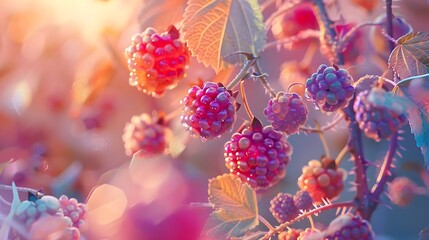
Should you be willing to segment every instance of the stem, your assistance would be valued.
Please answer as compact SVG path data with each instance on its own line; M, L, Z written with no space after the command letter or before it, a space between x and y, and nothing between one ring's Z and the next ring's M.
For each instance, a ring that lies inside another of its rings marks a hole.
M385 157L376 181L372 189L372 194L375 199L379 199L380 196L384 189L384 187L388 179L389 175L389 171L391 167L398 143L398 133L395 133L392 137L390 141L390 145L389 146L388 151Z
M393 38L393 21L392 4L392 0L386 0L386 29L387 33L390 38ZM395 47L395 43L389 40L388 39L389 52L393 51L393 50Z
M324 211L336 208L345 207L356 207L356 203L351 201L347 202L344 202L334 203L327 205L322 206L312 210L304 213L300 215L294 219L288 222L286 222L278 226L272 231L270 231L263 237L259 240L267 240L274 236L276 234L277 234L287 227L304 219L315 214L317 214Z
M303 58L299 63L300 67L305 68L307 68L311 63L317 50L319 49L318 44L312 42L308 48ZM318 32L317 34L319 34Z
M182 110L183 109L179 108L175 110L174 111L169 113L170 114L165 115L164 118L165 123L167 123L171 121L173 119L181 114Z
M352 39L355 36L359 29L369 26L379 26L382 24L378 23L362 23L358 25L357 25L344 35L343 38L339 39L338 43L338 47L337 47L339 52L343 52L345 47Z
M323 0L311 0L314 5L314 10L321 30L320 34L320 39L322 43L326 43L331 50L335 57L334 62L339 65L344 65L344 58L341 52L335 47L337 42L337 33L334 27L334 23L329 17L324 4Z
M311 229L314 230L315 228L315 226L314 221L312 216L310 215L308 218L308 219L310 223Z
M344 157L347 153L349 150L348 144L347 146L346 144L337 156L335 160L336 167L337 166L339 166L344 158Z
M320 128L320 129L308 127L302 127L301 126L300 131L308 133L318 133L327 131L334 127L343 119L343 115L341 114L339 114L332 122Z
M262 73L262 71L258 61L255 61L254 68L255 70L258 74L258 78L259 78L262 84L266 90L270 95L273 99L276 95L275 90L271 88L266 80L265 76Z
M256 60L257 59L253 59L249 60L246 60L245 64L243 66L240 70L239 72L234 78L226 87L226 89L231 89L235 87L246 75L248 71L254 64Z
M34 194L35 195L40 194L40 192L34 189L30 188L20 187L16 187L16 190L22 192L26 192L26 193L30 192ZM12 190L12 186L1 184L0 185L0 189L3 190Z
M330 156L330 152L326 139L325 139L323 131L320 130L320 126L316 121L316 126L319 131L319 136L324 148L325 153L326 157L326 158L330 159L331 158Z
M246 97L244 85L244 81L241 81L240 84L240 89L243 102L245 109L250 119L252 120L254 117L253 113L252 113Z
M274 231L275 231L275 229L263 216L259 215L258 216L259 221L260 221L271 231L269 232Z

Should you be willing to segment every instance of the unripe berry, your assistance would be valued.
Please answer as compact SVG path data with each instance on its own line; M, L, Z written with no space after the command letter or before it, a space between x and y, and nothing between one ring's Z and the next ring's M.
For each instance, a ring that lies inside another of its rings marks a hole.
M160 34L153 28L146 29L143 33L135 35L132 39L132 44L124 51L128 62L128 67L130 71L129 84L136 87L146 93L153 96L160 96L168 89L174 88L177 84L185 75L185 69L189 63L190 55L186 46L179 38L179 31L172 25L168 31Z
M181 100L182 108L181 123L187 128L189 133L194 137L204 140L220 137L222 134L231 129L236 119L236 102L232 92L228 90L221 84L217 84L213 82L205 82L202 87L195 85L188 90L188 95Z
M298 94L294 93L289 93L279 92L275 98L270 99L266 108L264 109L264 113L275 130L284 132L289 135L294 134L298 132L300 127L304 125L307 119L308 115L308 111L307 107Z
M252 123L252 127L247 127L232 135L232 139L225 144L225 152L224 154L226 167L234 174L240 177L241 180L256 189L269 187L280 181L285 175L286 171L286 167L289 162L292 152L292 148L289 142L283 139L282 134L274 129L270 126L263 127L259 120L254 119Z

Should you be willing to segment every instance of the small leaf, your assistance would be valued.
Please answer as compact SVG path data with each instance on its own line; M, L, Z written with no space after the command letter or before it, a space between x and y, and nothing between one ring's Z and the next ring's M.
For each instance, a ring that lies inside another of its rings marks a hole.
M12 220L16 210L21 201L20 200L18 192L16 186L14 182L12 182L12 189L13 199L11 205L10 210L6 218L8 221ZM0 229L0 239L9 239L10 225L6 222L4 222Z
M203 229L203 235L212 239L226 239L232 237L237 237L242 235L259 224L258 217L258 209L256 195L255 191L248 185L241 182L236 176L229 174L225 174L209 180L209 202L214 205L215 210L209 217Z
M225 67L230 63L236 63L244 60L244 56L232 55L223 59L224 56L232 53L241 51L251 53L255 55L262 50L266 42L265 33L262 14L259 6L257 0L227 0L223 1L207 0L188 0L184 15L182 32L184 40L187 41L189 48L194 56L205 65L213 67L217 72Z
M404 37L399 38L397 42L398 46L393 50L389 58L389 65L402 79L410 77L417 75L421 75L429 73L429 33L419 32L414 32L403 36Z

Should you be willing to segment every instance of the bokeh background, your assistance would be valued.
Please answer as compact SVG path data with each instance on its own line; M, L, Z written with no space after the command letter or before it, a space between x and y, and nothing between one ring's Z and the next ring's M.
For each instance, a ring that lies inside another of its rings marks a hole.
M171 155L135 160L125 154L122 140L123 128L132 116L155 111L173 112L180 107L180 99L184 96L189 85L200 79L206 82L215 78L214 71L193 60L186 77L177 88L168 92L162 98L152 98L128 85L128 72L123 51L129 44L131 36L149 26L156 27L161 33L172 23L179 27L186 1L182 0L37 0L1 0L0 8L0 162L12 160L0 176L1 183L10 184L13 180L19 186L30 187L58 197L63 193L89 203L89 227L84 234L86 239L197 239L210 209L186 207L192 202L207 202L207 184L209 179L227 172L223 158L223 144L229 139L230 134L209 142L189 138L177 118L171 122ZM417 239L418 232L429 225L429 197L418 197L406 208L395 207L385 195L371 222L379 239ZM318 136L301 134L288 138L295 149L285 179L274 187L258 193L260 213L273 224L277 223L268 211L270 199L280 192L296 193L296 181L301 172L301 167L311 159L319 159L324 152ZM282 64L291 61L301 61L306 51L306 47L289 50L271 48L261 54L261 66L268 73L271 85L278 91L290 84L282 72ZM403 0L395 2L394 13L405 17L416 31L428 31L429 5L426 0ZM359 42L361 56L348 67L355 79L367 74L380 74L387 67L374 58L370 40L366 37L369 32L365 30ZM332 10L332 16L336 21L360 23L375 20L384 10L381 4L370 13L346 0L338 0L337 10ZM423 184L417 174L401 167L404 162L422 163L422 158L407 125L400 144L406 148L393 174L410 176L418 185ZM256 116L266 123L262 111L269 98L258 82L249 82L246 87L250 105ZM326 134L331 152L335 156L347 141L347 132L343 123ZM367 157L375 163L382 159L387 143L366 140ZM326 61L317 50L309 65L311 71ZM312 110L309 124L317 120L322 123L329 121L334 116L324 116ZM321 226L328 224L334 213L328 213L316 218ZM247 116L242 108L234 131ZM354 192L346 190L339 200L351 199ZM232 77L226 73L219 81L228 82ZM376 169L372 167L368 175L373 181ZM342 167L350 170L352 163L345 161ZM274 10L268 7L264 12L265 18ZM272 33L268 31L268 41L273 41ZM305 227L308 223L304 221L296 225ZM353 181L353 176L348 176L348 182Z

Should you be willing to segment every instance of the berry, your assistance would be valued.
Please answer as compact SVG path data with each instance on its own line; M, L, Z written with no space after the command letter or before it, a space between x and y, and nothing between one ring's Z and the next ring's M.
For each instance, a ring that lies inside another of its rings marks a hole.
M270 99L268 104L266 108L264 109L264 113L275 130L284 132L290 135L299 132L299 127L304 125L307 119L308 115L308 111L307 107L298 94L294 93L289 93L279 92L275 98Z
M270 203L270 211L279 223L282 223L287 222L293 219L298 216L299 212L299 209L295 206L293 197L289 194L278 193L278 195L271 200Z
M415 196L417 185L409 179L405 177L397 177L389 184L388 185L388 195L392 203L397 205L400 206L407 206Z
M313 206L313 199L309 193L310 192L304 191L298 191L293 197L294 203L297 208L301 210L310 210Z
M354 216L350 214L345 214L338 217L331 222L328 227L323 233L324 237L323 239L330 240L370 240L374 239L374 234L370 224L359 216Z
M375 50L379 56L386 60L390 57L390 51L388 47L389 39L387 38L386 21L386 16L381 14L374 22L379 24L384 27L373 28L370 33L371 41L373 44ZM395 16L392 21L393 33L393 38L396 39L413 31L412 27L405 19L401 17Z
M323 157L321 161L315 160L309 161L308 166L304 166L302 169L302 175L298 179L298 184L301 189L307 191L313 199L315 203L321 203L323 199L327 199L331 200L336 199L343 190L344 186L343 178L344 174L342 169L337 169L334 161Z
M166 148L166 128L162 123L162 119L158 121L154 121L149 115L142 113L144 114L133 116L131 119L126 125L122 137L124 144L126 154L130 156L137 152L144 155L152 154L156 154L164 152Z
M275 38L278 39L282 39L291 37L295 36L303 31L308 30L318 30L319 26L315 15L312 9L310 4L300 4L292 10L288 12L281 17L277 17L273 22L273 25L271 29ZM291 43L291 47L308 47L309 44L317 42L315 39L308 38L306 39L297 41L292 44Z
M131 45L125 51L125 55L128 61L128 67L130 71L129 84L136 87L146 93L153 96L160 96L168 89L174 88L180 79L184 78L185 74L185 69L189 62L190 55L188 50L184 43L179 40L179 31L172 25L168 31L160 34L153 28L147 28L143 33L134 35Z
M52 196L45 195L41 198L35 201L31 201L27 200L20 202L17 207L15 213L15 217L17 221L22 223L29 228L36 221L41 217L50 215L55 216L59 210L60 206L59 200Z
M306 93L308 97L313 101L318 108L325 112L334 112L342 108L346 107L353 96L354 92L354 87L350 84L352 84L352 80L347 70L343 69L338 69L336 66L332 67L328 67L322 63L319 67L316 73L315 73L307 80L306 85Z
M252 122L252 126L245 128L238 132L233 134L231 140L226 143L224 157L225 157L226 167L230 169L230 172L239 176L241 180L256 189L270 187L276 183L285 176L286 170L285 168L289 162L292 152L292 148L289 142L283 139L281 133L275 130L270 126L262 127L262 124L255 118Z
M278 240L297 240L300 234L300 233L304 230L291 228L287 230L289 231L284 231L279 234L278 236Z
M213 82L205 82L202 87L195 85L188 90L188 95L181 100L182 110L181 122L188 130L191 135L202 140L211 139L222 136L222 134L231 129L236 119L236 102L232 92L228 90L221 84L217 84Z
M319 230L310 228L306 228L304 231L300 232L298 239L299 240L310 240L323 239L322 234Z
M380 5L380 3L379 1L369 0L352 0L353 3L357 5L358 5L363 8L367 11L370 12Z
M70 198L70 200L67 196L63 195L59 198L60 205L60 209L64 217L68 217L71 221L72 222L72 226L80 230L82 230L86 225L86 215L87 211L86 209L86 205L82 203L80 203L74 198Z
M388 139L399 129L407 123L406 108L398 102L391 101L391 97L392 93L388 93L384 90L380 88L373 88L370 90L366 90L359 93L354 103L353 108L356 113L356 121L359 125L359 128L364 132L366 136L375 140L375 141L379 141L382 139Z

